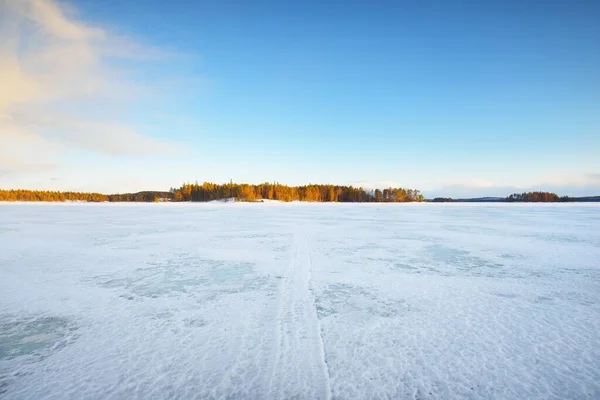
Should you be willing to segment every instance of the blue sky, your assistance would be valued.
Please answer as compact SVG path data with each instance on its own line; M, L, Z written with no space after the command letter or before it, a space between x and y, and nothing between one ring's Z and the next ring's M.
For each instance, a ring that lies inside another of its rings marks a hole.
M372 187L394 185L421 189L426 195L467 196L503 195L532 188L577 195L600 194L600 26L599 2L350 2L278 2L98 1L8 0L2 13L5 41L0 48L0 84L10 89L0 96L0 134L5 145L0 150L0 187L118 192L168 188L186 181L215 181L354 184Z

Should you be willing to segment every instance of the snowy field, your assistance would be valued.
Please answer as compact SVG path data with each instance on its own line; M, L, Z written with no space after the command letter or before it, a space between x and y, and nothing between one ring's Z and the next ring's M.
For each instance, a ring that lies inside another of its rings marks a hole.
M0 398L13 399L224 399L600 399L600 205L448 204L295 204L0 204Z

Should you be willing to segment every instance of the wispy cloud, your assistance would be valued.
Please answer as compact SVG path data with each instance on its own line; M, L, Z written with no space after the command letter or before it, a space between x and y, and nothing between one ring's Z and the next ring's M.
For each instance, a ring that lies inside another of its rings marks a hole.
M600 187L600 173L586 173L588 174L576 175L578 176L567 175L550 177L545 179L542 184L545 186L568 187L577 187L596 186Z
M476 179L472 179L464 181L454 181L444 182L443 186L463 186L477 188L482 188L491 187L495 186L493 182L485 179L474 178Z
M102 27L93 26L76 18L75 10L53 0L0 0L0 92L0 137L2 141L0 152L0 171L26 171L56 164L62 155L79 148L111 155L158 153L172 151L176 147L169 143L151 138L129 126L119 123L115 115L101 112L108 102L139 92L139 87L125 69L116 67L115 60L133 60L147 62L165 57L164 52L137 43L130 39L115 35ZM77 109L78 103L94 108L93 118Z

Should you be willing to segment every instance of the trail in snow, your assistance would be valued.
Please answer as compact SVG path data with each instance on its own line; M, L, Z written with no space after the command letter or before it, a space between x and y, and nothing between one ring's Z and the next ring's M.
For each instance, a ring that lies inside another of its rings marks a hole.
M314 298L310 289L311 269L311 263L307 240L304 234L297 232L294 236L294 242L289 266L282 276L279 291L279 303L275 335L276 339L275 362L271 384L270 398L298 398L331 399L331 390L320 327L316 311Z

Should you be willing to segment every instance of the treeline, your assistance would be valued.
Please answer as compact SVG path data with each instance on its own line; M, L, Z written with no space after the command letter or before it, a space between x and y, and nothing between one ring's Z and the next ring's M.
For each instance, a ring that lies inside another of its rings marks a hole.
M174 201L192 201L199 202L232 198L242 201L278 200L286 202L293 201L332 202L415 202L424 201L424 197L418 190L399 188L378 189L372 190L349 186L327 185L309 185L293 187L275 183L265 183L256 185L231 183L225 184L218 184L206 182L201 185L197 183L191 184L184 184L180 188L173 190L174 196Z
M566 195L562 198L555 193L547 192L525 192L527 193L516 194L518 193L512 194L505 199L506 201L511 202L556 202L567 201L568 197Z
M179 188L171 188L169 192L159 191L145 191L136 193L114 194L109 195L97 193L21 190L0 190L0 201L51 202L79 201L84 202L138 202L185 201L202 202L232 198L241 201L277 200L286 202L294 201L331 202L418 202L425 201L422 194L417 190L398 188L377 189L373 190L349 186L327 185L309 185L294 187L273 183L267 183L256 185L230 183L226 184L205 183L184 184ZM505 198L499 197L474 198L468 199L456 199L441 197L426 201L435 202L600 202L600 196L580 197L559 196L550 192L528 192L519 194L515 193Z
M507 197L505 201L512 202L600 202L600 196L575 197L565 196L559 196L555 193L547 192L528 192L524 193L518 194L513 194Z
M264 199L284 201L343 202L407 202L424 201L423 196L418 190L399 188L376 189L372 190L348 186L326 185L311 185L292 187L276 183L267 183L256 185L230 183L226 184L218 184L206 182L201 185L197 183L183 185L178 189L173 188L167 192L148 191L133 193L107 195L98 193L45 191L19 190L0 190L0 201L25 201L60 202L71 201L94 202L134 202L185 201L202 202L232 198L241 201L260 201Z
M455 201L455 200L451 198L441 197L437 197L433 199L432 198L431 202L451 202Z
M102 202L109 201L109 196L103 194L97 193L71 192L45 191L19 190L0 190L0 201L18 201L37 202L35 201L52 202L79 201L88 202Z
M173 191L168 192L148 191L142 191L144 192L132 193L118 194L108 195L108 201L113 202L151 202L168 201L172 201L174 196Z
M173 192L154 192L150 191L137 193L108 195L97 193L75 192L42 191L22 190L0 190L0 201L50 202L63 202L70 201L93 202L147 202L168 201L173 198Z

